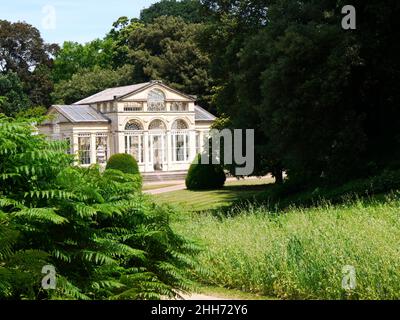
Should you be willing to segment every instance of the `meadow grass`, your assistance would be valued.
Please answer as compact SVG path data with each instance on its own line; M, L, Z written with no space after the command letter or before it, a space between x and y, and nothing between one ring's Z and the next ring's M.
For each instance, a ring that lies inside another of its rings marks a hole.
M224 187L224 188L216 190L195 191L187 190L182 190L170 192L153 196L154 201L161 204L167 204L186 212L212 210L230 207L234 202L251 199L265 191L267 185L273 182L273 179L269 178L263 178L261 179L253 179L232 181L228 181Z
M224 287L284 299L400 299L400 200L390 199L385 202L377 202L367 203L360 201L333 206L328 204L308 209L292 208L281 214L273 213L262 207L251 207L233 210L229 217L219 217L211 213L187 213L176 216L173 225L175 230L184 235L196 239L202 244L204 249L198 258L198 277L204 284ZM343 267L347 265L354 266L356 273L356 286L354 290L347 291L342 288Z

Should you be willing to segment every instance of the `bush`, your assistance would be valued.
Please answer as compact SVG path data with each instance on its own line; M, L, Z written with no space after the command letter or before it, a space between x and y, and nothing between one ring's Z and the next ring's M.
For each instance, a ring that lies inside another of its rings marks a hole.
M106 168L107 169L112 169L122 171L123 173L132 174L140 174L139 169L137 162L134 157L128 154L116 154L112 156L111 156L107 163Z
M0 299L156 299L162 296L174 297L176 291L186 291L191 283L188 279L187 270L193 267L191 255L197 250L194 245L172 231L169 225L169 212L162 207L156 206L140 193L132 193L135 182L130 175L117 170L106 170L103 174L97 165L88 169L72 167L73 157L65 154L66 144L58 141L48 141L40 135L32 135L32 120L25 122L0 118ZM54 265L57 276L57 285L55 290L44 291L41 287L42 267L46 265Z
M186 179L186 185L187 189L192 190L197 190L218 189L223 187L226 180L226 176L223 169L222 165L214 165L210 164L206 165L201 163L201 155L198 155L195 160L190 167Z

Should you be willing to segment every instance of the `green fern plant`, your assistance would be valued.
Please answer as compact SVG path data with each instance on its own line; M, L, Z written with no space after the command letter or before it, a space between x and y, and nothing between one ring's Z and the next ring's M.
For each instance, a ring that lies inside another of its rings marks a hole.
M198 249L194 244L175 234L170 228L167 209L155 205L145 196L137 191L139 182L134 175L125 174L117 170L107 170L103 172L96 166L86 169L72 167L73 159L64 152L67 145L60 141L52 142L37 134L32 126L32 121L16 120L0 117L0 299L158 299L162 296L173 297L179 292L188 290L193 285L188 278L188 272L193 266L192 257ZM41 288L41 268L47 264L55 266L57 273L57 285L55 290L46 291Z

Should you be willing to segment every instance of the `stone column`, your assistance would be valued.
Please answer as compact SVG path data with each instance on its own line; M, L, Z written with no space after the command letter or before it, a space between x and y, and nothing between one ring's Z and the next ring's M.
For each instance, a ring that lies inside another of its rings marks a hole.
M116 153L125 153L125 136L124 132L117 132L116 134L117 140L116 149Z
M97 158L96 141L96 134L92 133L90 136L90 150L91 164L96 164L97 162Z
M189 161L191 162L195 159L196 153L196 132L193 130L192 129L189 133Z
M74 165L78 165L78 155L79 147L78 142L79 144L78 138L78 134L74 133L73 135L72 133L71 148L71 152L74 157Z
M149 164L149 135L148 131L145 131L144 134L144 164L145 164L144 168L144 172L148 172L150 171L149 168L150 167Z
M204 131L200 130L202 131L199 131L199 150L201 154L204 150Z
M166 147L167 157L167 169L168 171L172 170L172 145L171 136L171 132L172 131L168 130L166 135L167 137L167 143Z

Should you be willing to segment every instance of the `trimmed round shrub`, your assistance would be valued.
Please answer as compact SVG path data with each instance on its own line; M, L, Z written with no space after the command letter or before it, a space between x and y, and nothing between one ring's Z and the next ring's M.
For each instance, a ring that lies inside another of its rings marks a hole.
M106 171L108 169L118 170L124 173L131 174L140 174L139 169L137 162L134 157L128 154L116 154L112 156L111 156L107 163L106 167Z
M193 190L221 189L224 185L226 180L226 176L222 166L221 165L205 164L201 164L201 155L198 155L190 167L186 179L186 186L188 190Z

